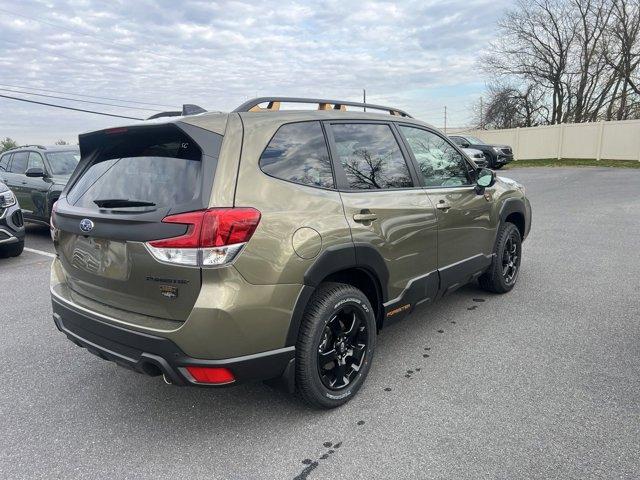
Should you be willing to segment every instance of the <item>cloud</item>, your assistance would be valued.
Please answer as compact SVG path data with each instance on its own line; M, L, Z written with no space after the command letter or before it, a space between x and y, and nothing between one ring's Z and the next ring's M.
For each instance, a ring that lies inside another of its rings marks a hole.
M367 88L368 101L393 105L439 125L445 103L451 113L450 123L465 124L469 105L479 96L484 80L474 65L492 37L495 22L507 5L507 0L405 1L401 2L334 0L324 2L262 1L191 1L178 3L168 0L135 2L94 0L24 1L19 3L0 0L0 83L173 105L192 102L213 110L229 110L255 95L316 96L360 100L363 88ZM115 124L117 120L0 99L0 136L13 136L21 142L52 142L60 137L71 141L80 132ZM50 99L54 103L134 116L147 116L153 112L87 105Z

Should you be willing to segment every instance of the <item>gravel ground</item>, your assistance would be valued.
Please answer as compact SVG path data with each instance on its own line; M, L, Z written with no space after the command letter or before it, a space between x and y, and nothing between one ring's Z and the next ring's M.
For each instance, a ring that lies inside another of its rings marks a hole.
M360 395L344 407L328 412L311 411L296 399L260 383L216 391L167 386L158 378L150 378L119 368L76 347L53 327L47 283L50 258L27 250L20 259L0 260L0 355L2 386L0 393L0 479L66 478L233 479L257 478L438 478L465 479L490 478L638 478L640 467L640 171L596 168L512 169L504 174L525 184L534 209L532 233L524 245L524 262L517 287L505 296L490 295L472 285L398 323L386 327L379 339L374 364ZM29 227L26 247L52 252L47 229Z

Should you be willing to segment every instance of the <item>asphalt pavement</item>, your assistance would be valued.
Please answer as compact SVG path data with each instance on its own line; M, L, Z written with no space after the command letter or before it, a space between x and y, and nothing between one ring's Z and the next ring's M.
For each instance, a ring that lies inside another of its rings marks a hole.
M575 169L512 169L502 174L525 184L533 207L533 228L524 246L522 271L516 289L505 295L487 294L471 284L444 300L384 329L379 338L373 365L363 389L349 404L332 411L312 411L296 398L260 383L219 390L180 388L115 366L73 345L53 326L48 288L50 257L28 250L20 258L0 260L0 479L72 478L147 479L332 479L389 478L398 479L639 478L640 462L640 170L587 168ZM46 228L28 227L27 247L44 253L53 251Z

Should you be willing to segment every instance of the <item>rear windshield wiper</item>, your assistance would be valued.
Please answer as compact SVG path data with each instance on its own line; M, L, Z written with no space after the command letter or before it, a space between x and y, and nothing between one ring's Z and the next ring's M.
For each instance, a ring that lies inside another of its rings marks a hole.
M156 205L155 203L146 201L125 199L101 199L97 200L94 200L94 202L98 207L103 208L115 208L138 207L151 207Z

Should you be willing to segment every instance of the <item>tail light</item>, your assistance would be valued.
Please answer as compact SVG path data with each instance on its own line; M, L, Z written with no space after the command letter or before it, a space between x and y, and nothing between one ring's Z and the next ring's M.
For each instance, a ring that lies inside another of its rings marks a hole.
M156 259L165 262L185 265L200 266L213 266L222 265L232 261L242 248L250 239L258 225L261 215L258 210L251 208L214 208L168 216L163 219L163 223L183 224L188 226L186 233L181 236L147 242L147 248Z
M55 224L55 214L57 210L57 201L53 203L51 211L51 215L49 225L50 223L50 235L52 239L52 241L56 241L57 232L57 228Z

